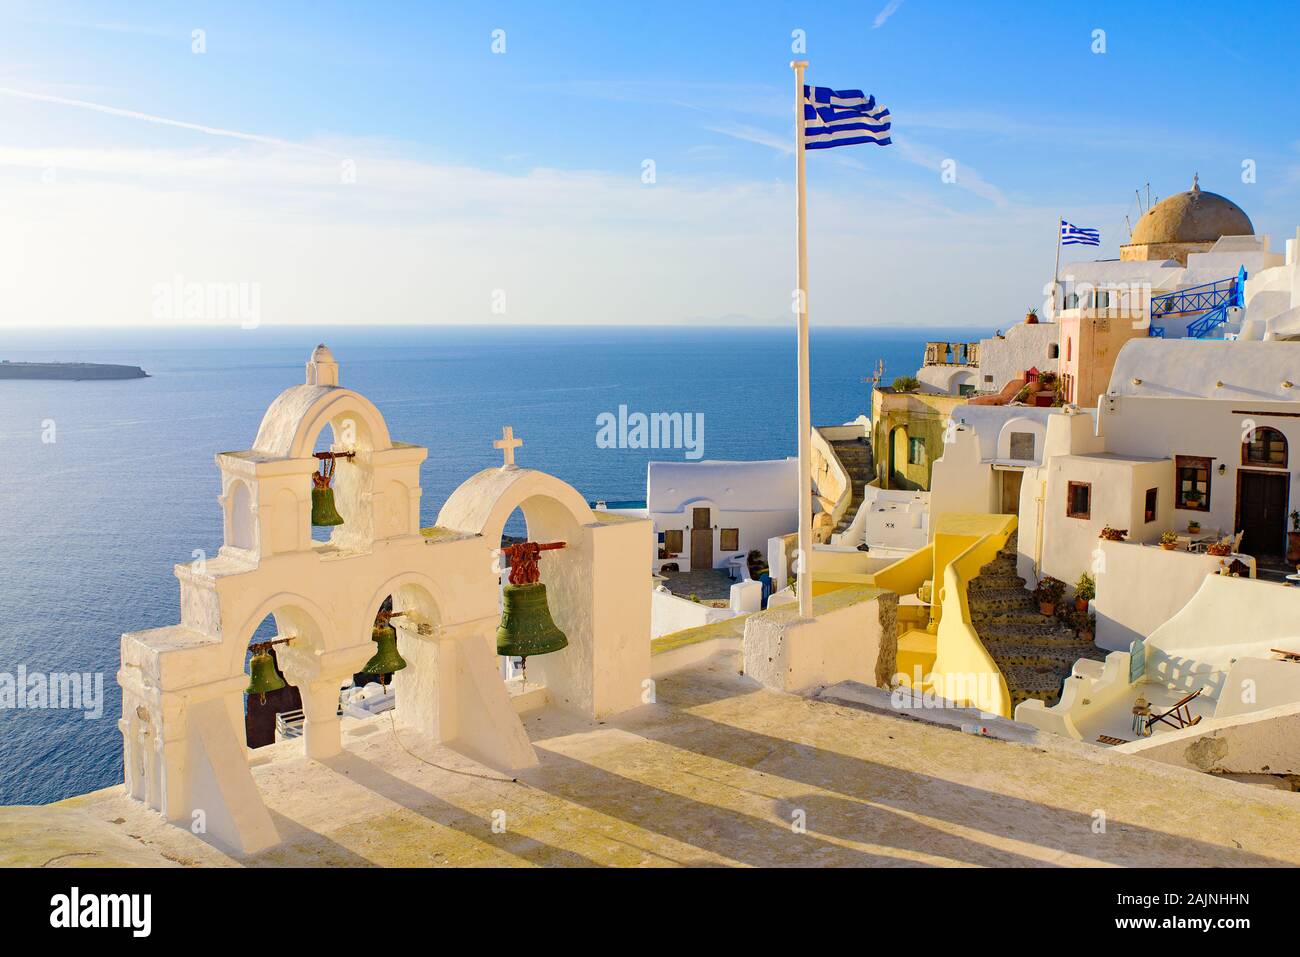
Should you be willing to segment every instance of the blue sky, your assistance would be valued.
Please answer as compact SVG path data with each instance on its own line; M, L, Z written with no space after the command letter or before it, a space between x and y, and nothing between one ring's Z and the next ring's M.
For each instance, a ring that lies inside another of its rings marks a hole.
M877 0L864 4L726 3L224 4L5 4L0 18L0 215L10 228L0 242L0 324L156 322L156 289L171 281L256 284L263 322L786 322L792 278L791 31L804 30L813 83L869 90L894 111L895 146L842 148L810 156L813 323L1007 325L1040 297L1051 274L1055 215L1103 229L1102 257L1115 256L1145 182L1160 197L1200 183L1237 201L1278 249L1300 221L1300 141L1294 13L1285 3L971 4L915 0ZM504 30L505 53L492 52L493 30ZM956 183L941 180L944 161L955 163ZM1255 161L1256 182L1241 181L1246 160ZM204 52L193 52L193 30L203 30ZM654 183L643 182L644 161L654 161Z

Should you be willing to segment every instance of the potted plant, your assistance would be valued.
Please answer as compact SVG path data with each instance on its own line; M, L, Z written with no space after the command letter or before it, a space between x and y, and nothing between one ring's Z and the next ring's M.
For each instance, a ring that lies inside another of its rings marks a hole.
M1075 602L1075 609L1081 613L1087 612L1090 601L1095 597L1095 580L1086 570L1080 576L1076 583Z
M1290 514L1292 529L1288 532L1287 561L1292 562L1300 562L1300 510L1293 510Z
M1232 545L1232 540L1229 538L1225 538L1218 541L1211 543L1206 546L1206 552L1208 555L1221 557L1231 555Z
M1064 593L1065 583L1049 575L1041 578L1035 587L1033 594L1035 599L1039 602L1040 612L1045 616L1051 616L1055 614L1056 608Z
M1101 530L1099 537L1104 540L1111 541L1124 541L1128 533L1128 530L1121 530L1113 528L1108 525Z
M1203 493L1196 489L1192 489L1184 493L1184 501L1187 507L1194 508L1198 508L1203 499Z
M1160 545L1165 550L1173 550L1177 547L1178 539L1176 534L1171 530L1163 533L1160 538Z
M1189 520L1187 527L1189 534L1198 534L1201 530L1201 526L1198 520L1192 519L1194 520Z
M920 386L920 382L916 377L908 375L896 377L891 386L895 392L915 392L919 390Z

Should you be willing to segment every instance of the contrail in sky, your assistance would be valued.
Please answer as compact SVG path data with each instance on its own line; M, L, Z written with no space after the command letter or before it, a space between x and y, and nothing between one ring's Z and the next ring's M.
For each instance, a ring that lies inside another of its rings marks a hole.
M0 87L0 95L35 101L75 107L111 115L218 136L306 151L331 156L339 155L327 150L273 137L193 123L86 101L4 87Z

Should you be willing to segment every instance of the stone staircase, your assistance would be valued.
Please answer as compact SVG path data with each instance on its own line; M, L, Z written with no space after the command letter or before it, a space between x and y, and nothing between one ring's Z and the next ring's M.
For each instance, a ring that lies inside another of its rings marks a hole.
M1044 617L1024 580L1016 572L1016 537L1014 533L996 558L982 568L979 575L969 584L967 595L972 622L986 648L1006 678L1013 711L1020 702L1032 698L1042 699L1049 707L1057 702L1063 679L1069 674L1075 661L1081 658L1103 661L1106 653L1092 644L1079 641L1074 630L1055 617Z
M860 437L852 439L836 440L829 442L849 476L851 487L851 500L842 518L834 530L837 534L845 531L852 522L865 497L865 488L875 477L875 472L872 448L867 438Z

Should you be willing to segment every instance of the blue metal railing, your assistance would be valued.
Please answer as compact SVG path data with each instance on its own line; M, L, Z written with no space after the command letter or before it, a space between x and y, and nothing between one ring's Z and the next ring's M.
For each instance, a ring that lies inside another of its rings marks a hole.
M1204 338L1227 321L1228 309L1242 306L1246 272L1243 265L1234 277L1189 287L1172 293L1152 297L1150 301L1150 317L1152 321L1160 318L1179 316L1199 316L1187 326L1186 338ZM1153 324L1149 333L1150 337L1164 338L1164 329Z

